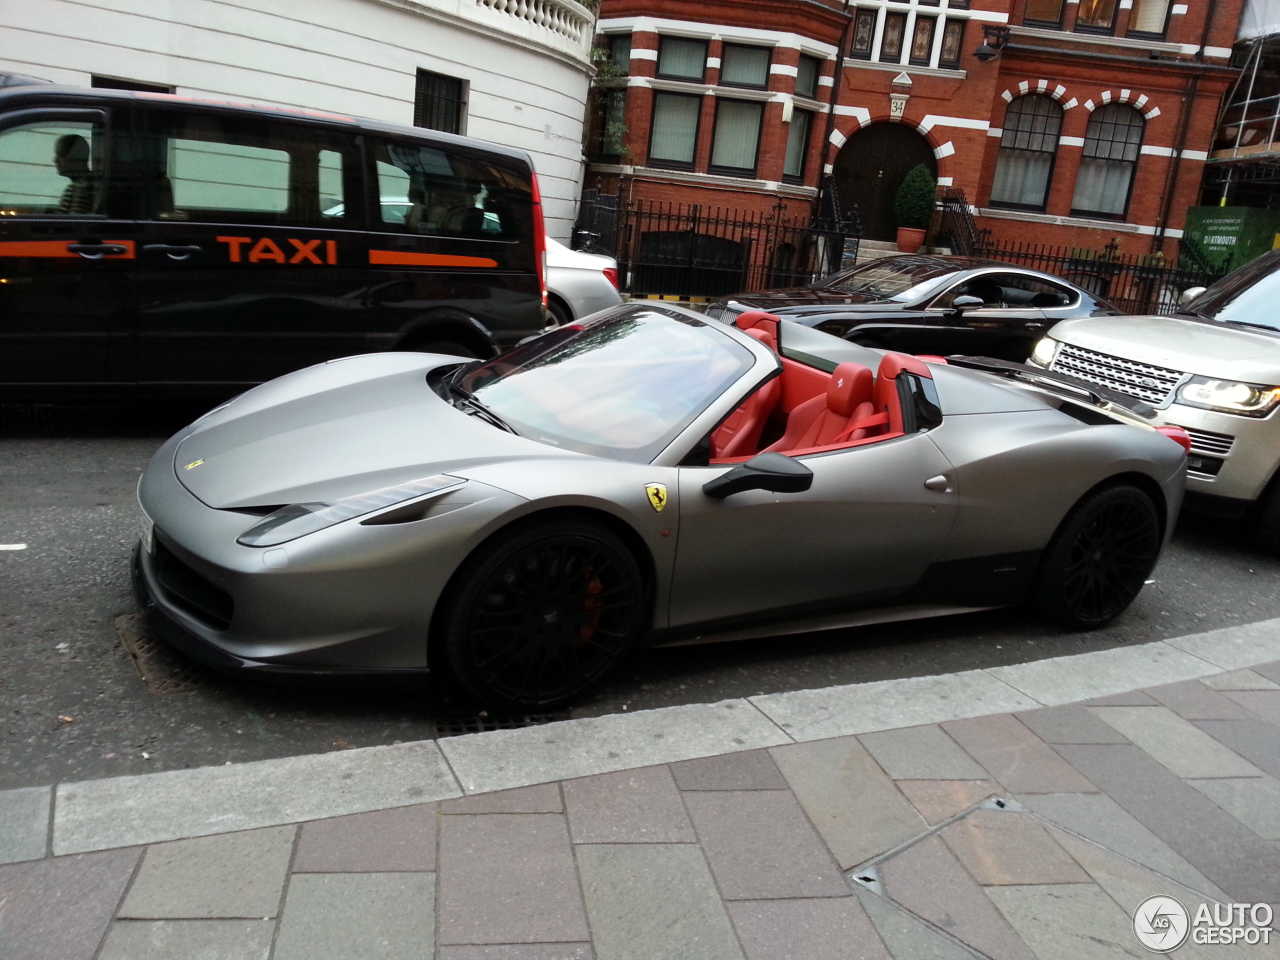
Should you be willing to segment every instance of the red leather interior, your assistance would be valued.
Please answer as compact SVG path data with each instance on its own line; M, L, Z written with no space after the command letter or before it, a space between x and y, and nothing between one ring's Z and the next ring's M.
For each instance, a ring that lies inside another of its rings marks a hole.
M782 374L759 388L711 434L711 460L718 463L745 460L759 452L779 452L796 455L848 447L902 436L903 420L896 378L904 371L932 380L932 373L923 359L893 351L884 355L874 376L869 368L853 362L841 363L832 374L781 356ZM752 310L735 317L735 326L777 352L780 319L762 310ZM757 446L771 416L787 416L783 437L761 450Z
M781 380L776 376L751 394L711 435L711 458L720 459L752 455L757 451L762 431L782 396ZM776 351L777 345L775 336L766 329L753 328L745 331L750 336Z
M927 365L916 357L900 353L891 352L885 354L878 368L873 399L876 412L883 412L888 414L888 427L890 432L899 433L903 432L904 426L896 379L903 370L931 380L932 374Z
M870 368L848 361L839 365L831 375L825 392L808 400L791 410L783 437L762 452L787 452L795 449L819 446L837 442L864 439L866 427L849 428L876 413L872 405L874 378Z

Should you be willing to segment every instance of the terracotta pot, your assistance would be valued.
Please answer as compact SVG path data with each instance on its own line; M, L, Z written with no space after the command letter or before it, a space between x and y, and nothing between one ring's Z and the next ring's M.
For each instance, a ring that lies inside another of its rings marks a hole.
M918 252L924 242L926 233L924 229L900 227L897 230L897 245L900 252L907 253L913 253Z

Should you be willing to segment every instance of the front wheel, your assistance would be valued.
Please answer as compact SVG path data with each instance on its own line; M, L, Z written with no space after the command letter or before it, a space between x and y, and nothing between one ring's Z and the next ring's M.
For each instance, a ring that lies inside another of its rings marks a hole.
M452 600L441 621L439 646L458 682L487 706L509 710L549 709L567 704L608 675L634 646L646 626L644 580L629 549L611 532L595 523L545 521L518 528L481 547L459 571Z
M1159 557L1162 530L1158 512L1149 495L1134 486L1120 485L1100 490L1084 498L1062 523L1046 551L1031 598L1032 607L1045 618L1073 629L1093 629L1107 624L1127 608L1140 591Z
M471 347L454 340L440 339L413 343L409 346L402 348L406 351L444 354L473 359L478 358L479 354Z

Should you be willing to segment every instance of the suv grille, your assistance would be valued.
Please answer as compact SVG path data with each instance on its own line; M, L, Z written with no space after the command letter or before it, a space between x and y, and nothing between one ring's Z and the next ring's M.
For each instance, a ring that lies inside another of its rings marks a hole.
M1207 455L1224 457L1229 454L1234 442L1234 437L1206 431L1185 428L1192 439L1192 452Z
M1065 373L1153 404L1163 404L1183 376L1182 372L1112 356L1062 343L1050 367L1054 371Z

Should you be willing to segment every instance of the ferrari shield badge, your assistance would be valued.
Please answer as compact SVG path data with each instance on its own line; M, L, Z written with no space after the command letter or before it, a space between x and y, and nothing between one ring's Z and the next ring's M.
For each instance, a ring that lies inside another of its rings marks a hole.
M655 481L644 485L650 504L656 512L661 512L667 504L668 495L666 485Z

